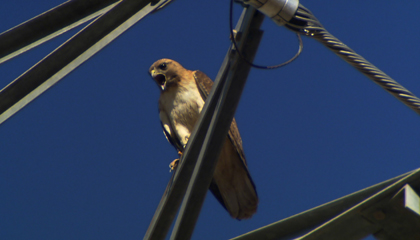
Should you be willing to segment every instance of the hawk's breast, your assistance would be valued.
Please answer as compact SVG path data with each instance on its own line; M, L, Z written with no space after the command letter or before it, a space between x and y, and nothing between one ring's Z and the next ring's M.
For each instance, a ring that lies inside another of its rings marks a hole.
M186 86L178 85L164 91L161 95L159 101L159 107L160 111L164 111L168 117L172 127L175 129L175 133L179 129L178 125L182 125L183 127L187 128L190 134L193 129L195 124L204 105L204 102L200 94L194 81Z

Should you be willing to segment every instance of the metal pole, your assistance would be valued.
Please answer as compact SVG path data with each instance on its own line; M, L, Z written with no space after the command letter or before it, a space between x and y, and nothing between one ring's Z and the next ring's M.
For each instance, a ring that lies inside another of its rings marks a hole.
M150 239L157 240L165 238L174 219L188 186L196 163L203 145L204 139L208 130L210 123L223 88L228 74L232 70L231 65L231 58L234 51L233 46L231 46L228 51L224 60L221 68L218 73L211 91L210 92L205 105L201 113L198 121L191 135L182 159L174 174L173 181L171 180L168 184L167 188L157 208L147 231L144 237L145 240ZM239 27L244 19L244 12L240 18L237 29L235 30L240 31ZM244 40L239 43L240 48L244 48ZM208 185L202 187L207 192ZM226 130L224 137L226 137Z
M214 114L196 165L184 199L170 239L190 239L198 217L206 194L212 178L219 154L230 126L251 66L241 59L237 53L231 56L231 66L221 97L218 101L218 105ZM253 8L249 8L245 10L245 14L238 31L241 35L240 42L242 46L240 49L245 57L252 61L255 55L263 33L258 29L262 23L264 16Z
M226 77L226 72L219 72L218 77L215 82L204 107L201 113L198 121L192 133L179 165L176 169L155 212L144 238L144 240L154 240L165 239L171 225L175 217L184 196L202 146L214 111L221 93ZM228 62L225 58L224 66L228 66Z

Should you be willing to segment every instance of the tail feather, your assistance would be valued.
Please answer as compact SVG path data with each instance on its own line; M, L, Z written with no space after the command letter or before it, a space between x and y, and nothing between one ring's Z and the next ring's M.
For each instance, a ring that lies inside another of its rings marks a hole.
M222 204L233 218L240 219L246 219L251 217L256 212L258 203L258 198L254 184L245 165L235 149L229 139L227 138L221 153L216 167L212 184L210 189L216 197Z

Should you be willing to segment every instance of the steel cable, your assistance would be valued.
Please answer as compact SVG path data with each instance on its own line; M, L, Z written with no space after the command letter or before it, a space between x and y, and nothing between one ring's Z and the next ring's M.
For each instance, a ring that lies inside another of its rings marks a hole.
M413 110L420 114L420 99L386 74L369 62L327 31L311 12L306 8L300 4L299 5L298 9L292 20L286 23L286 27L301 34L314 38L323 44L343 59L365 75L401 101Z

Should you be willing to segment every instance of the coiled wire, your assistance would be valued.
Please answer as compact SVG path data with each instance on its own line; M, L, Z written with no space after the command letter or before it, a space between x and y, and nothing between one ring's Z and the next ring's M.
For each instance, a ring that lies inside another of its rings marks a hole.
M386 74L369 62L327 31L309 10L300 4L295 15L285 26L291 30L307 36L312 37L319 41L343 59L365 75L383 88L420 115L420 99Z

